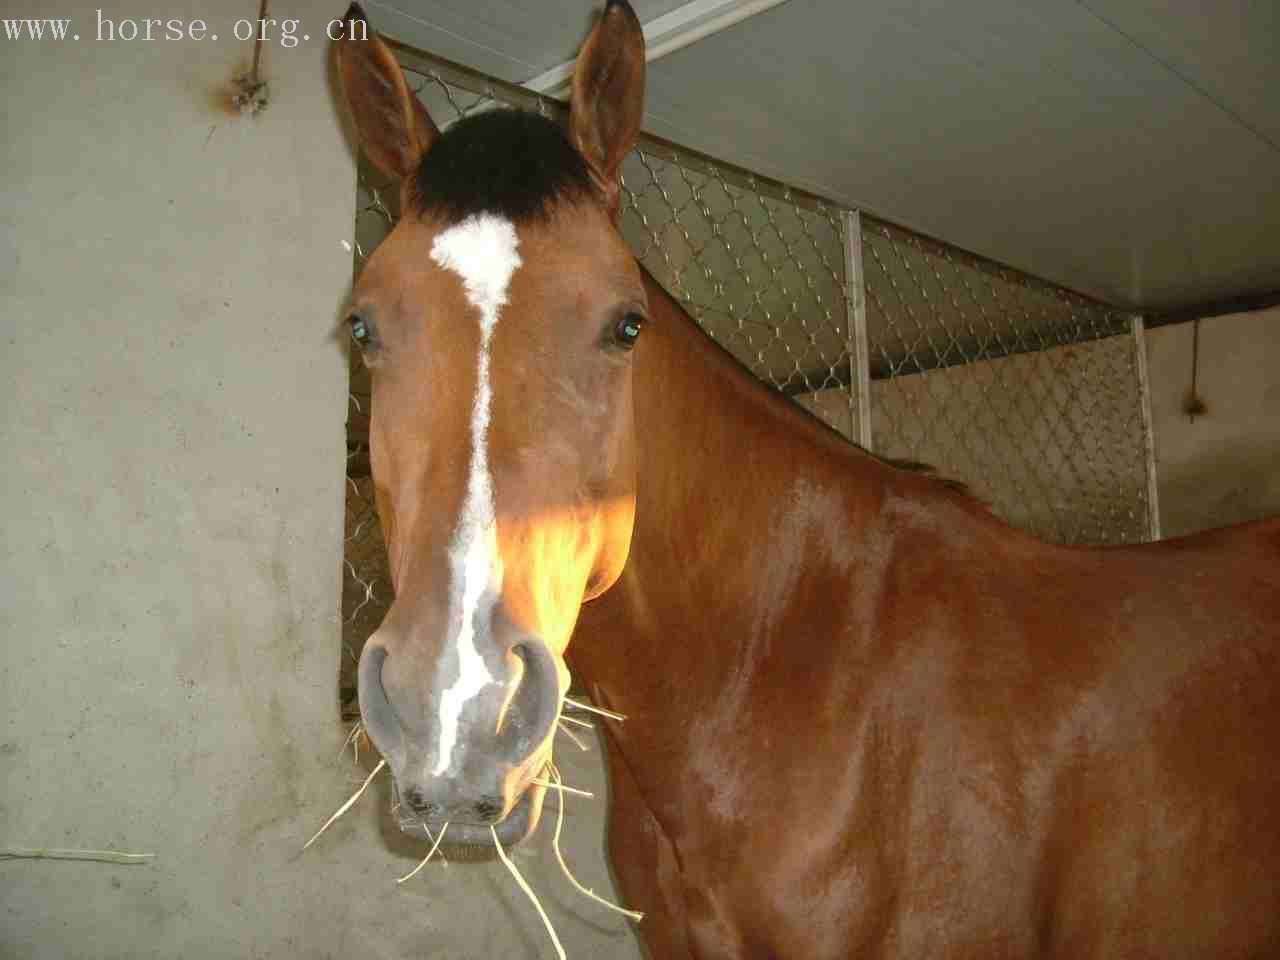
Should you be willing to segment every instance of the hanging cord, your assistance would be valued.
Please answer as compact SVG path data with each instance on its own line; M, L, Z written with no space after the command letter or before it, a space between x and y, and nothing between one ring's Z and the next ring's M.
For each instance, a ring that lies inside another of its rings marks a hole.
M1194 423L1196 416L1206 414L1208 407L1198 392L1198 367L1200 319L1195 319L1193 323L1191 386L1184 400L1183 409L1188 416L1190 422Z
M255 115L265 109L269 101L270 93L268 83L262 78L260 73L263 43L265 34L269 0L260 0L259 15L255 30L256 34L252 59L250 68L233 79L231 101L232 106L242 115Z

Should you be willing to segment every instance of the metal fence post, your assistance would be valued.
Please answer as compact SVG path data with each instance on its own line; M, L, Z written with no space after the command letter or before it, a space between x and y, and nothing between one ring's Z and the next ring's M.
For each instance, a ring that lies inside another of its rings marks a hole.
M1132 322L1136 367L1139 384L1141 413L1144 438L1147 478L1147 499L1150 539L1154 541L1162 538L1159 512L1157 466L1153 420L1151 408L1145 337L1145 321L1141 315L1133 315Z
M872 421L869 360L866 314L866 300L862 254L861 214L856 210L846 210L843 215L846 294L848 317L847 330L850 371L851 397L856 403L856 439L858 444L868 450L872 448Z

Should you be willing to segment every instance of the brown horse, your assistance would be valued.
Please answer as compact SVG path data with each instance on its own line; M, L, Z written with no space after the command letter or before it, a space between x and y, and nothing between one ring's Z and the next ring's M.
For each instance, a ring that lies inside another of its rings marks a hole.
M637 265L615 228L619 164L634 142L643 109L643 35L629 6L611 0L580 52L567 131L538 116L501 110L462 121L441 136L379 39L337 43L346 94L370 159L402 183L403 217L366 266L351 299L351 332L373 371L371 459L397 599L360 660L360 699L367 730L393 770L406 831L447 830L446 844L517 843L537 825L554 728L569 681L564 654L597 701L628 716L608 726L612 861L624 899L647 914L639 930L655 957L1255 957L1280 955L1280 523L1271 521L1138 548L1076 549L1042 544L1002 524L971 498L927 476L881 463L761 385L712 342Z

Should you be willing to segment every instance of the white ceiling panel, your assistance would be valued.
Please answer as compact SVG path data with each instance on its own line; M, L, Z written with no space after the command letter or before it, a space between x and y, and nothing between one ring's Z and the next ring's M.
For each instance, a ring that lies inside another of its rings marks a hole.
M593 4L587 0L464 0L365 0L364 6L376 29L401 41L512 82L522 83L573 57L603 3ZM642 22L647 22L684 5L687 0L634 0L632 5Z
M1270 141L1272 145L1280 144L1280 1L1262 0L1240 3L1214 3L1201 0L1086 0L1084 6L1104 21Z

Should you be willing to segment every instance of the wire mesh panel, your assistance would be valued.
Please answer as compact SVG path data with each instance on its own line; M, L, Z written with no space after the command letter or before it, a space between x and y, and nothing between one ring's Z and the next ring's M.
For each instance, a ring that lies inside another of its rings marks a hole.
M850 439L857 416L855 392L850 388L849 345L844 271L842 223L837 209L820 204L802 205L786 188L766 193L758 181L733 184L720 166L666 145L642 145L624 162L621 230L647 269L688 310L701 327L761 379L800 401ZM813 394L840 391L840 401L815 404Z
M863 216L863 242L874 447L882 455L923 460L968 483L1009 521L1044 538L1064 542L1129 542L1150 539L1142 400L1131 317Z
M1045 538L1067 542L1125 542L1150 538L1143 394L1128 316L869 217L849 218L839 206L662 141L645 137L624 164L621 229L643 264L712 336L764 381L811 410L847 437L858 437L858 394L869 398L873 450L881 455L923 460L966 482L1004 518ZM349 652L342 686L354 696L354 658L392 600L384 549L374 510L367 452L368 377L357 358L352 365L347 513L347 577L344 589L344 638ZM564 105L406 47L395 47L407 77L442 131L464 115L501 106L523 107L561 118ZM357 207L355 258L357 270L395 221L396 193L362 162ZM865 302L866 365L860 368L850 305ZM863 290L845 266L851 248L860 258ZM846 224L861 222L861 236L845 237Z

